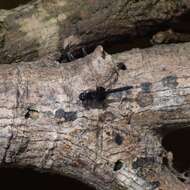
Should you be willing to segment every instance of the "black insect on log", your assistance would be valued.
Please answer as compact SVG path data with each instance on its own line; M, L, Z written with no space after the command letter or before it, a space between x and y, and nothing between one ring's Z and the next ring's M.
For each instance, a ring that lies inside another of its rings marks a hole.
M126 87L122 87L114 89L109 89L107 90L103 87L97 87L96 90L87 90L83 92L79 95L79 99L82 101L83 105L86 105L93 102L97 103L101 103L105 100L108 95L114 93L122 91L126 91L131 89L134 87L132 86L124 86Z

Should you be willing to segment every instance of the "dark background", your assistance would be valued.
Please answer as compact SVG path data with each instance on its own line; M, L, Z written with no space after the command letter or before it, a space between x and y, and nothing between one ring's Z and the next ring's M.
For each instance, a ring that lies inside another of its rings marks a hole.
M30 189L34 190L38 189L43 190L88 190L94 190L94 189L85 184L71 178L66 177L58 175L54 175L45 173L41 173L34 171L31 169L25 169L5 168L0 168L0 189L4 190L11 189L16 189L20 190L22 189L26 190Z
M24 4L32 0L0 0L0 9L9 9L14 8L21 4Z

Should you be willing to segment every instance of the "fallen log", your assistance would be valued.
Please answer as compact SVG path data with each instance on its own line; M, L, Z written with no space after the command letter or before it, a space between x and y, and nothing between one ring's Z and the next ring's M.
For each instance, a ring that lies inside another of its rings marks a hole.
M47 0L45 1L37 0L11 10L0 10L0 63L10 63L22 61L33 61L50 54L57 60L61 57L61 61L67 59L67 54L72 53L77 57L81 55L81 49L84 48L87 52L91 52L97 45L112 41L118 41L121 37L125 40L130 37L143 36L148 34L151 32L158 32L163 29L163 26L167 25L166 29L170 28L169 21L170 21L189 11L190 5L189 0L180 1L178 0L167 1L169 0L157 1L158 0L151 1L147 0L141 1L130 1L126 0L118 1L86 0L77 1L73 0Z
M41 171L46 171L76 178L101 190L129 189L133 190L142 189L183 190L189 188L187 173L189 169L188 163L180 168L180 162L184 157L189 158L187 154L179 156L177 151L172 146L183 140L184 136L180 136L173 143L167 140L169 134L183 130L188 130L190 120L189 97L190 93L189 78L190 43L174 45L163 45L141 50L137 49L113 55L107 54L100 45L93 53L83 58L72 62L61 64L48 58L44 58L35 62L24 62L7 65L0 65L0 166L13 167L29 167ZM103 92L110 92L102 98L97 98ZM129 85L134 87L127 89Z

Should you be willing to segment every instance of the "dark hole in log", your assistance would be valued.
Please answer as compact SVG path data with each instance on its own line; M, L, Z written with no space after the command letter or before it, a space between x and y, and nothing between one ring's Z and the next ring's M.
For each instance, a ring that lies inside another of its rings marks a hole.
M122 145L124 139L120 134L116 134L115 137L115 143L118 145Z
M163 138L162 143L163 147L168 151L172 152L173 156L173 168L179 172L180 173L189 173L190 167L190 153L189 149L190 141L190 127L185 127L185 128L173 130L172 131L167 133ZM165 159L165 164L168 164L166 160Z
M56 189L67 190L71 189L82 190L94 190L94 188L90 187L87 185L77 180L67 177L56 174L42 173L35 171L31 169L26 169L6 168L0 168L0 172L1 186L3 190L5 186L5 189L41 189L52 190Z
M31 1L32 0L1 0L0 3L0 9L9 9L7 10L12 9L18 7L20 5L26 4L27 3Z
M118 160L117 162L116 160L113 170L116 171L120 170L123 166L123 162L120 160Z

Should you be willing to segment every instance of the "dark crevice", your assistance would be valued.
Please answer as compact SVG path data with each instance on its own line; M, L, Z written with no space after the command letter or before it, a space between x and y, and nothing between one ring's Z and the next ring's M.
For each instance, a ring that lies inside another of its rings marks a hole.
M168 169L174 169L171 171L176 171L175 173L180 180L183 179L182 181L187 181L187 178L190 179L190 153L189 149L190 139L190 127L180 127L176 126L176 130L174 129L174 125L170 132L166 126L166 131L167 131L163 137L162 142L162 144L165 149L171 156L172 153L172 160L168 159L167 157L163 158L163 164L167 166L168 167L173 167ZM162 130L163 132L164 130L164 126ZM173 162L171 163L168 162Z
M110 54L120 53L134 48L141 48L141 49L150 47L151 45L150 40L150 36L146 35L147 36L140 37L120 36L113 36L112 35L111 40L107 40L102 44L106 52Z
M96 41L90 42L92 43L85 44L83 48L80 48L75 47L73 51L73 49L72 47L69 49L61 50L61 55L57 60L58 62L63 63L70 62L80 58L84 57L88 54L92 53L98 45L102 45L105 51L110 54L118 53L129 50L133 48L146 48L151 46L151 44L149 40L150 38L150 36L137 37L133 37L126 35L122 36L111 36L107 37L107 39ZM84 53L81 49L85 49L85 55ZM80 46L81 47L81 43Z
M6 168L0 168L0 172L1 186L3 190L5 186L5 189L40 189L53 190L57 189L66 190L72 189L83 190L94 190L93 188L77 180L67 177L56 174L42 173L35 171L31 169L26 169ZM9 182L9 183L6 182L10 181Z
M163 22L159 20L156 23L155 19L154 21L147 21L142 23L136 23L136 33L135 33L131 35L127 34L119 35L114 35L108 36L105 38L100 39L97 41L88 42L87 44L80 44L80 47L74 47L66 48L65 50L61 50L61 55L57 60L62 63L67 62L69 62L82 57L86 56L86 54L89 54L93 52L95 48L99 45L102 45L105 51L110 54L120 53L135 48L139 48L141 49L150 47L154 45L151 41L152 38L156 33L169 30L170 28L174 33L178 33L180 35L186 34L190 34L190 27L189 23L190 17L190 10L182 15L176 18L172 18L171 20L165 21ZM181 42L184 40L180 41L172 41L174 42L170 41L165 43L175 43ZM85 54L84 52L83 50L85 50Z
M169 23L170 27L175 31L181 33L186 33L190 34L190 23L189 25L190 17L190 11L188 11L186 12L180 16L174 19L170 22Z
M0 3L0 9L5 9L9 10L17 7L21 5L27 4L29 2L33 0L1 0Z

